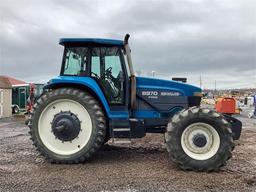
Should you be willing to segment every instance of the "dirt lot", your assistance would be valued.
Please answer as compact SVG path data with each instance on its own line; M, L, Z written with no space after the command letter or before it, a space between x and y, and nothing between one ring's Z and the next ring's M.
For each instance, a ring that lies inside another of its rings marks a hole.
M241 117L244 127L240 141L236 142L236 148L233 154L233 158L228 162L228 165L218 172L210 173L205 173L185 172L178 169L173 163L168 160L168 155L165 148L162 135L149 135L145 138L137 141L131 145L120 146L109 144L104 146L102 150L98 152L96 156L88 162L84 164L72 165L62 165L50 164L43 159L36 151L29 139L28 129L22 121L8 119L0 121L0 191L126 191L130 192L143 191L244 191L256 191L256 120Z

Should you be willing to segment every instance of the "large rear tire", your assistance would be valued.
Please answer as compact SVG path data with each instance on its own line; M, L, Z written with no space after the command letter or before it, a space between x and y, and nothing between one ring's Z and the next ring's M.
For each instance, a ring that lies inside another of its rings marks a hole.
M167 147L171 160L177 164L180 168L185 170L202 171L216 171L222 166L226 164L226 161L230 159L232 155L232 150L234 149L234 145L232 136L232 132L230 128L230 124L219 114L212 110L208 109L193 107L178 114L173 117L167 127L167 131L165 134L165 136Z
M106 133L106 119L103 111L98 101L88 92L71 88L60 88L45 93L39 98L34 106L33 112L29 121L30 132L33 143L39 152L49 161L55 163L77 163L82 162L90 158L101 146L104 142Z

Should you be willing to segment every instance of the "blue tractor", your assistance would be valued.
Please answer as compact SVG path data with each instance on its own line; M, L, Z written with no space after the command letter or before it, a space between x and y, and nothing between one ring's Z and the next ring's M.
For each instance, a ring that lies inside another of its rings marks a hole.
M104 143L111 139L115 143L130 143L132 138L142 138L148 133L160 133L165 135L166 146L172 160L181 168L185 170L206 171L214 171L225 165L227 160L231 158L234 147L233 140L239 138L241 130L241 123L235 118L220 114L211 109L199 107L202 95L200 88L181 82L141 77L136 77L133 68L130 48L128 43L129 35L127 34L123 40L84 38L62 38L59 43L64 46L64 51L60 76L50 80L44 88L44 92L35 103L29 122L30 132L33 143L40 153L52 163L78 163L86 161L99 150Z

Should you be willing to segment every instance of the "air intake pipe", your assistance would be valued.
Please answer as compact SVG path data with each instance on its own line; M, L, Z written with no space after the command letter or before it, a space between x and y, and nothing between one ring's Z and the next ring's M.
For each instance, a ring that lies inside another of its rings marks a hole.
M126 34L124 40L124 46L125 52L127 59L128 64L130 73L130 86L131 90L130 91L131 96L131 100L130 107L131 105L131 110L135 110L136 108L136 79L132 63L131 54L131 50L129 46L128 42L130 35L128 34Z

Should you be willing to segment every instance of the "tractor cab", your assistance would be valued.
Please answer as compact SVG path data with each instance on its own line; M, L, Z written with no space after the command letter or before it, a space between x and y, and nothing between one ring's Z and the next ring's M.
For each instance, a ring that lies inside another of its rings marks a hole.
M94 79L101 88L105 97L110 105L123 105L125 102L125 93L127 92L126 87L127 89L128 76L126 67L125 62L123 41L116 40L96 39L90 39L61 39L60 44L65 46L63 59L62 64L61 72L61 76L89 77Z

